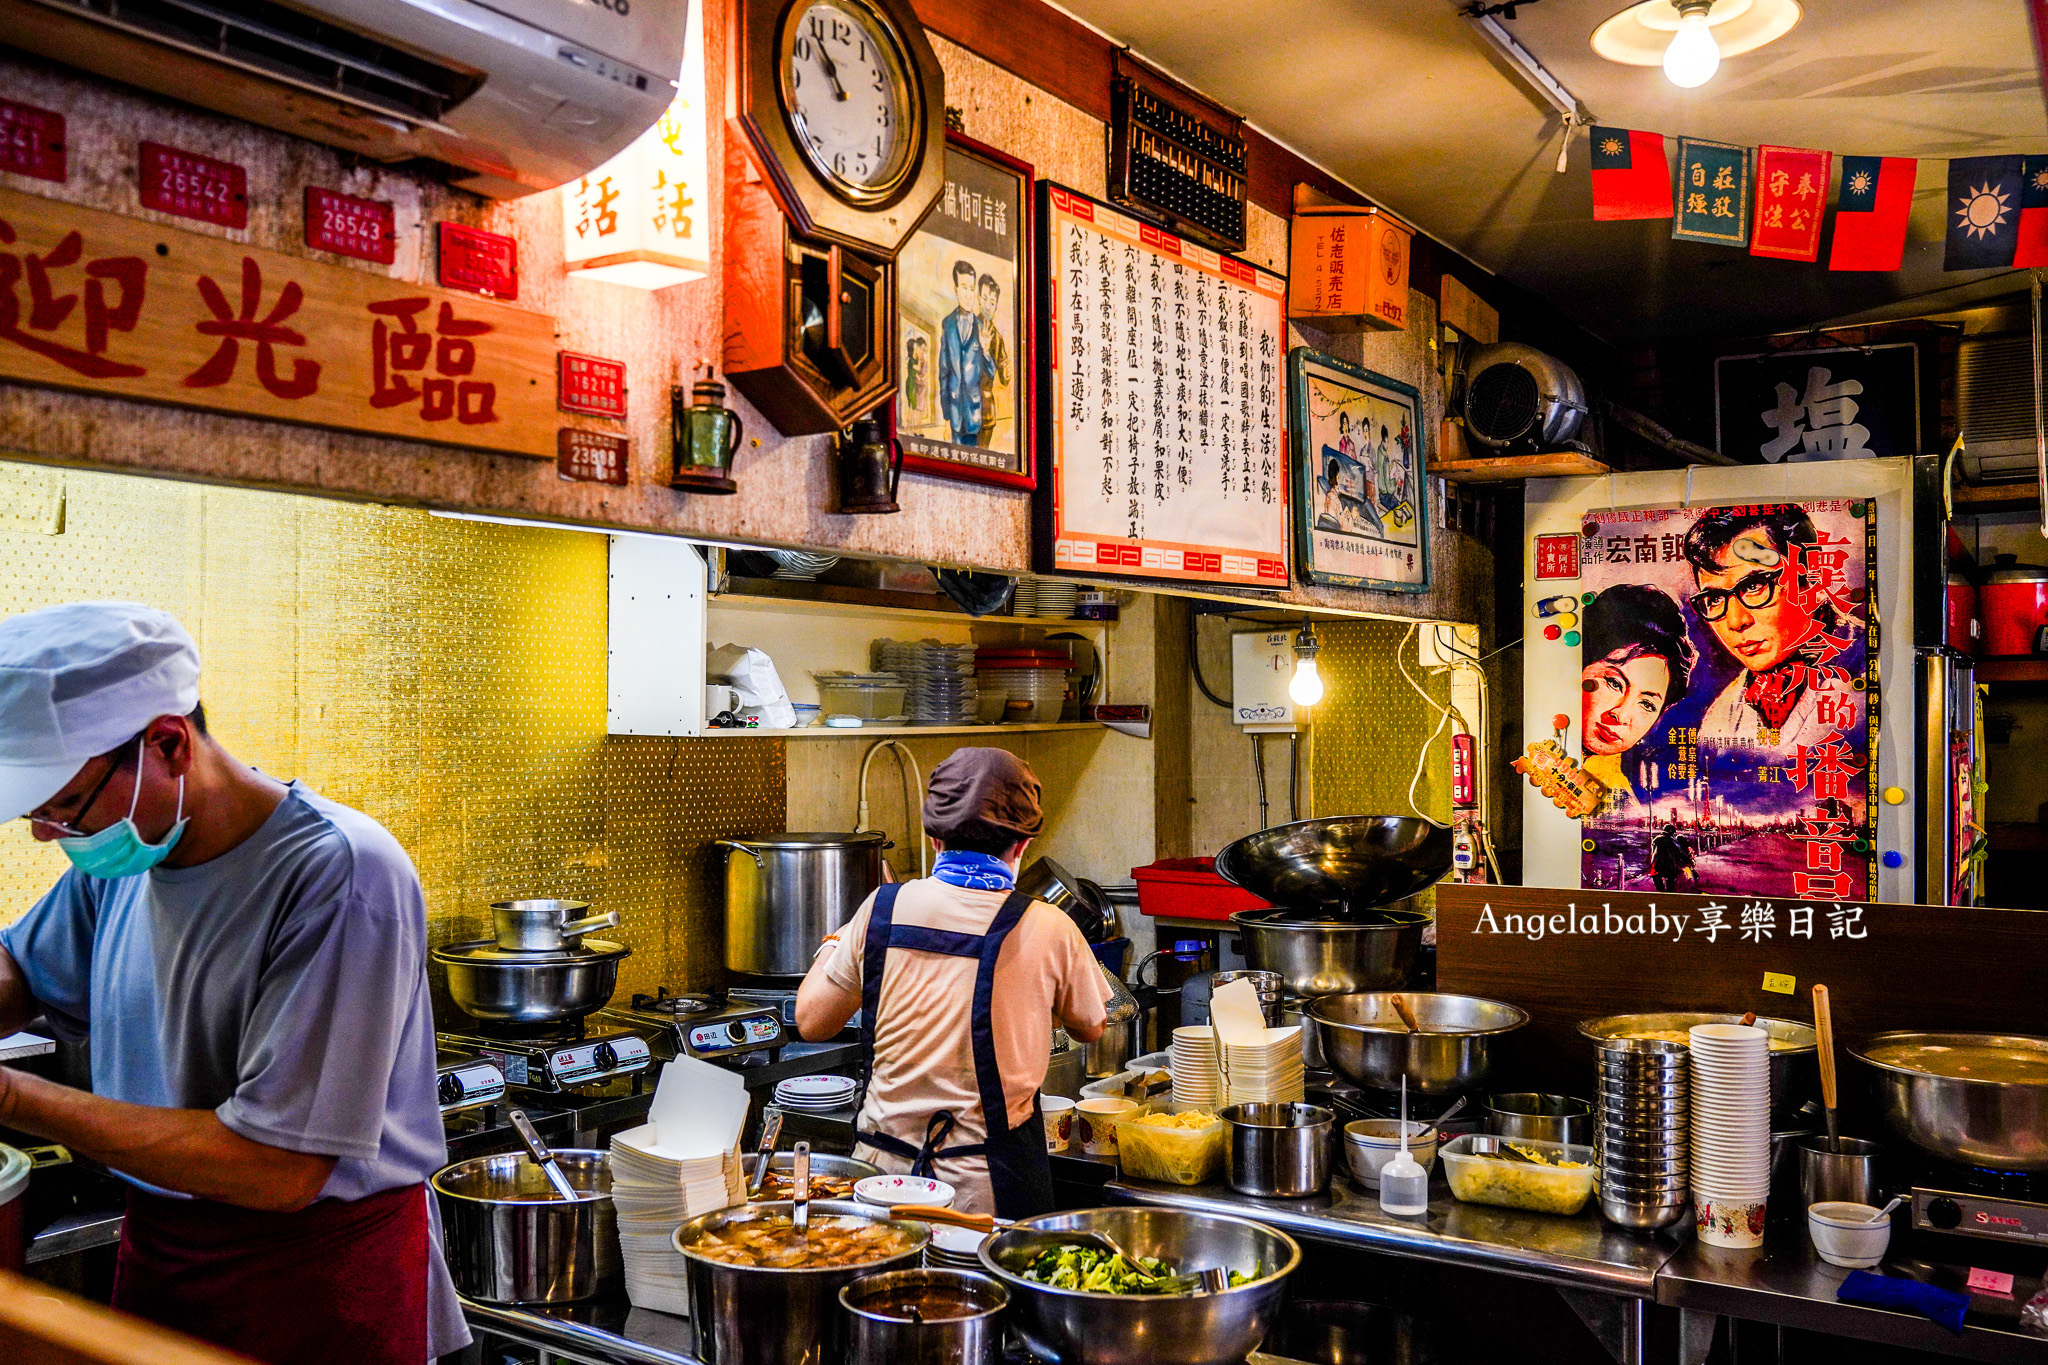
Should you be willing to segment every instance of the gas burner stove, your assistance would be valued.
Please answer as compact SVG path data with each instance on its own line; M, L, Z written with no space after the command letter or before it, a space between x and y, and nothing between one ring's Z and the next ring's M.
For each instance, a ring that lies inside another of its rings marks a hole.
M2017 1172L1931 1163L1921 1168L1912 1189L1912 1226L1916 1231L1992 1240L2048 1250L2048 1173Z
M655 1060L646 1031L627 1027L586 1027L580 1024L572 1028L559 1028L540 1033L521 1029L516 1037L508 1033L441 1034L436 1037L441 1049L471 1054L495 1064L510 1087L549 1092L564 1092L633 1076L637 1091L640 1074L649 1070Z
M505 1075L495 1060L472 1050L437 1046L437 1093L440 1110L444 1118L487 1106L494 1106L505 1097L506 1089Z
M790 1039L779 1004L749 1002L730 992L727 1005L719 1009L708 995L691 994L673 995L660 988L655 995L635 994L626 1007L611 1006L593 1017L607 1024L630 1028L653 1038L665 1061L679 1054L729 1065L747 1065L765 1053L769 1061Z

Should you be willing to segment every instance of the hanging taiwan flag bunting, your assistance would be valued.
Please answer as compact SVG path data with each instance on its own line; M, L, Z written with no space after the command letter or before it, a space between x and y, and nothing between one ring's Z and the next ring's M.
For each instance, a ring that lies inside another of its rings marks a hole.
M2014 266L2021 210L2023 157L2014 155L1955 159L1949 160L1946 206L1947 231L1944 270L1955 271Z
M1741 247L1748 243L1751 206L1749 148L1686 137L1678 138L1678 198L1672 234L1674 239Z
M1817 260L1825 199L1832 166L1832 152L1766 145L1756 148L1755 208L1750 247L1751 255L1810 262Z
M1596 126L1591 130L1593 214L1594 220L1617 220L1670 218L1673 214L1672 184L1662 134Z
M2021 203L2013 265L2022 268L2048 266L2048 156L2027 156L2022 158Z
M1844 155L1841 180L1828 266L1834 271L1895 271L1901 266L1918 165L1913 158Z

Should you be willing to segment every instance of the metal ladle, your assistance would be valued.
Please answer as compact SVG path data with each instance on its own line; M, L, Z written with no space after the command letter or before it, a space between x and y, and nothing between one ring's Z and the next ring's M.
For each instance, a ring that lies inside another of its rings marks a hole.
M556 1155L549 1149L526 1113L514 1107L507 1115L530 1158L540 1167L555 1193L565 1200L573 1202L579 1198L578 1192L560 1167Z
M793 1145L792 1194L792 1224L799 1237L808 1238L811 1166L811 1147L809 1141L799 1141Z

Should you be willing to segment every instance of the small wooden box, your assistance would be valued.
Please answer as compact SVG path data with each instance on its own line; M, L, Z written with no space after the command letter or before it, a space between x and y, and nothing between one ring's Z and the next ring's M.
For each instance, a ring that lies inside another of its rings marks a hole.
M1289 316L1326 327L1401 330L1407 326L1411 230L1378 209L1349 206L1298 205L1292 220L1289 283Z

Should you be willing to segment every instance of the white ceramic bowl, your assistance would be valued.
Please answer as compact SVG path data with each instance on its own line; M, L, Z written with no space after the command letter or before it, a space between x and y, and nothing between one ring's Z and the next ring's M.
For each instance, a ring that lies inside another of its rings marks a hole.
M955 1187L936 1179L891 1174L867 1177L855 1182L853 1190L858 1201L882 1207L909 1205L940 1207L950 1207L956 1195Z
M1399 1120L1356 1120L1346 1125L1344 1132L1346 1156L1354 1179L1366 1188L1378 1190L1380 1173L1400 1153ZM1434 1127L1414 1120L1409 1120L1409 1155L1427 1172L1433 1167L1440 1137Z
M1888 1248L1892 1230L1891 1219L1885 1218L1872 1225L1868 1220L1879 1212L1875 1207L1858 1203L1830 1202L1813 1203L1808 1210L1808 1228L1815 1250L1829 1264L1850 1268L1873 1268L1881 1262Z

